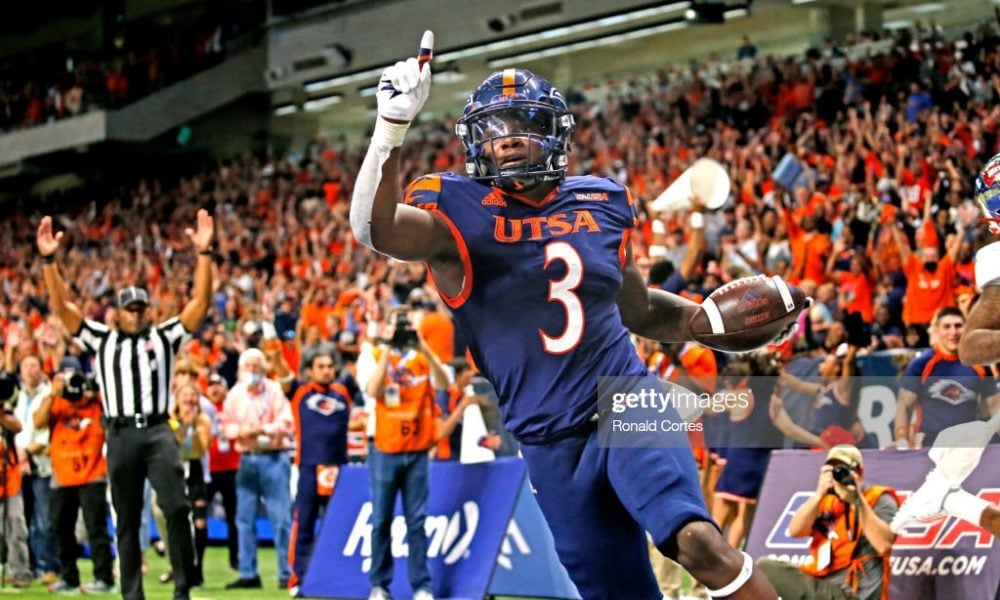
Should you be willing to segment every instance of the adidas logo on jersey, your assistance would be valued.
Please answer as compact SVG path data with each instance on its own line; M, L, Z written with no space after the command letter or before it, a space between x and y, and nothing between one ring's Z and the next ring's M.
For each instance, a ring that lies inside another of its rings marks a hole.
M493 206L506 207L507 205L506 201L498 190L494 189L480 201L483 206Z

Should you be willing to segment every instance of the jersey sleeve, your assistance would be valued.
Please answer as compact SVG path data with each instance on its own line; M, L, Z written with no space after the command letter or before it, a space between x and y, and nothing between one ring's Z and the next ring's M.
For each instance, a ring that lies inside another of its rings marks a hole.
M911 361L907 367L899 384L901 388L918 394L922 385L921 378L926 362L923 355L918 355L918 357Z
M415 180L408 185L404 193L404 204L417 207L426 210L433 210L437 208L442 186L442 179L440 175L433 174L423 176Z
M75 336L84 346L88 350L95 353L98 352L102 342L110 333L110 329L104 324L88 319L84 319L79 330Z
M160 323L156 328L160 334L164 336L174 354L178 354L181 343L188 333L185 329L183 324L177 316Z

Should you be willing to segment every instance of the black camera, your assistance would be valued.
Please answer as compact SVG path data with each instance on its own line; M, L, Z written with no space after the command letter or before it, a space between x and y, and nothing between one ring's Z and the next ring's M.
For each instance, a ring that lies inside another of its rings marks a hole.
M401 314L397 316L394 332L390 342L391 346L398 349L411 349L416 348L419 344L417 333L410 325L407 314Z
M12 375L5 372L0 372L0 410L5 412L12 413L16 404L19 387L16 378Z
M833 479L838 483L846 487L855 485L855 481L852 472L854 470L846 465L838 464L833 467L832 474Z
M65 373L65 382L62 396L72 402L76 402L82 399L86 391L87 380L83 375L77 372Z

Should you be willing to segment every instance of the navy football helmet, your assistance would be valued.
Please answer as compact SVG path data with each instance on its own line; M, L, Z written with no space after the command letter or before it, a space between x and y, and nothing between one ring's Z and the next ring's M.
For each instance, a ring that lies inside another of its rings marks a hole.
M987 161L975 180L975 198L980 206L984 216L982 220L990 223L990 231L994 233L1000 233L1000 153Z
M559 181L565 177L568 163L569 139L574 126L574 121L562 96L551 83L527 70L511 68L493 73L473 91L456 126L456 134L462 140L466 153L466 170L470 178L511 191L530 189L542 182ZM517 156L500 164L496 161L497 149L520 142L525 152L516 152Z

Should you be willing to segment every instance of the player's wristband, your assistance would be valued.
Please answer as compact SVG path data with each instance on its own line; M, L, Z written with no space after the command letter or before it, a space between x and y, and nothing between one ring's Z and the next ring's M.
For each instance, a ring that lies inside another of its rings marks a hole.
M372 137L372 145L377 147L390 149L400 147L403 143L407 131L410 125L409 123L392 123L381 117L377 117Z
M51 255L41 255L41 260L44 265L50 265L55 263L55 258L54 254L49 254Z
M1000 241L986 245L976 253L975 260L975 278L977 283L980 288L984 288L994 286L1000 286Z
M700 212L692 212L689 218L689 223L692 229L703 229L705 225L704 215Z

